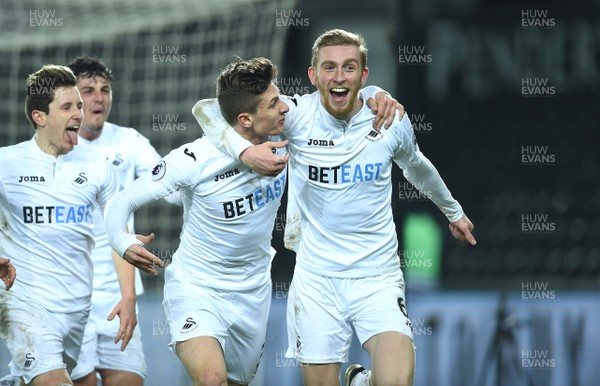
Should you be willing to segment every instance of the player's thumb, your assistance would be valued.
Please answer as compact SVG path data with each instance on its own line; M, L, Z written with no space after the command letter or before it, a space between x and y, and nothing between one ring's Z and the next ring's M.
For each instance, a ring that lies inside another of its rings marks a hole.
M108 321L112 321L115 317L117 315L118 311L117 307L116 306L108 316L107 319Z

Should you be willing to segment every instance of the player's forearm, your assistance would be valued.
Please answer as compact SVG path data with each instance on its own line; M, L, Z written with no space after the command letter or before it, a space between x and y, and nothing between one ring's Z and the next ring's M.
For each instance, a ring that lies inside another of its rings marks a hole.
M127 262L119 256L115 250L112 250L113 264L114 262L115 269L119 283L121 294L123 299L127 299L136 300L135 279L135 267Z
M124 252L133 244L141 244L134 234L131 234L125 231L129 216L137 210L142 207L169 193L164 189L161 190L160 184L156 184L148 177L141 177L135 181L129 186L117 194L108 206L105 212L105 224L107 231L110 244L119 256L123 256Z
M420 163L416 166L407 167L404 171L404 176L416 187L425 195L431 199L444 214L450 222L456 221L462 217L464 213L460 204L452 196L438 172L434 166L423 154L419 152L419 156L421 159Z
M375 97L379 92L383 92L389 95L390 95L388 92L377 86L372 85L362 88L360 91L364 99L366 100L369 98L375 98Z
M224 118L220 111L217 99L214 98L210 99L204 99L197 102L193 108L192 112L210 142L215 146L232 157L238 159L243 151L252 146L252 143L240 136Z

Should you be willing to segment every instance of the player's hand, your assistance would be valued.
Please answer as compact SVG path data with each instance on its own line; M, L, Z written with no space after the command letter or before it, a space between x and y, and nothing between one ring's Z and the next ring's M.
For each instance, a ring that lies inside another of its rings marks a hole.
M264 176L276 176L282 172L286 165L290 157L289 152L282 156L278 156L274 154L273 150L277 148L284 148L288 143L287 139L286 141L276 142L268 141L259 145L253 146L248 148L241 153L240 159L244 164L257 173Z
M164 267L164 262L159 258L145 249L143 245L137 244L133 244L124 252L123 258L128 262L143 271L157 275L158 275L158 271L155 268L155 264L162 268ZM136 235L136 238L144 244L148 244L154 240L154 233L146 236L142 235Z
M456 221L449 224L449 228L453 236L457 239L463 241L467 241L473 246L477 244L475 239L471 232L474 230L474 226L465 214L460 219Z
M405 113L404 106L397 101L385 92L378 92L373 100L372 97L367 100L367 104L376 115L373 124L373 128L379 131L385 122L385 129L389 128L398 114L400 120L403 118Z
M112 321L117 315L119 316L120 326L117 335L114 340L115 345L120 341L122 341L121 347L121 351L124 351L132 337L137 324L136 305L136 298L135 294L133 296L123 297L117 304L109 315L107 320Z
M0 278L4 283L6 290L9 290L12 286L16 277L16 270L14 266L10 263L10 259L0 257Z

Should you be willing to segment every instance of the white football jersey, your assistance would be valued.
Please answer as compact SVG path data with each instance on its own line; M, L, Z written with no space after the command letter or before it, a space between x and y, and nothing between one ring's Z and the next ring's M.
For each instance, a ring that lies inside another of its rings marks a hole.
M285 135L288 140L291 156L289 164L290 172L288 198L288 223L286 227L286 237L297 240L297 264L307 271L324 276L339 277L362 277L397 271L400 267L397 238L391 207L392 186L391 181L392 159L403 169L420 164L420 159L410 123L407 117L391 126L388 130L376 131L372 126L374 116L365 102L359 112L348 122L334 118L323 108L318 92L306 96L290 99L292 107L286 119ZM298 213L300 221L300 229L293 230Z
M92 287L92 263L90 255L94 244L94 217L96 209L102 210L111 196L117 192L118 188L111 168L105 157L99 155L85 145L78 145L69 153L56 157L44 153L37 144L35 137L29 141L0 149L0 256L10 258L17 271L16 281L11 291L18 292L41 304L52 312L75 312L89 307Z
M332 117L322 106L318 92L294 98L283 97L290 109L286 116L284 136L290 141L289 184L285 238L286 246L297 252L296 264L310 272L329 277L368 277L396 271L400 268L397 239L391 206L392 185L391 180L392 160L402 168L407 179L421 187L450 221L457 221L463 214L460 204L453 198L434 167L418 148L410 120L405 115L401 121L396 120L388 130L375 131L372 126L374 115L365 102L357 114L348 122ZM229 127L216 109L216 101L199 101L192 111L208 137L229 154L236 156L251 145ZM361 91L361 97L373 96L381 89L370 87Z
M79 143L86 144L92 147L95 152L106 157L114 171L120 190L129 185L138 177L144 174L148 174L161 158L148 139L132 128L126 128L105 121L100 137L92 141L79 137ZM93 289L101 294L107 293L120 298L120 288L111 253L112 249L109 244L103 217L95 214L95 247L92 253L92 259L94 266ZM139 270L135 269L135 284L137 296L143 293L143 286ZM134 233L133 215L127 223L129 232Z
M124 251L129 245L128 240L118 241L120 229L118 215L113 216L113 212L121 212L121 207L137 208L177 190L180 194L184 210L180 244L172 259L170 269L183 273L199 285L222 289L239 290L255 288L270 281L270 269L274 251L271 247L271 235L286 181L286 171L275 177L264 177L254 173L240 162L218 150L205 139L201 138L172 151L155 167L150 178L142 177L120 194L108 211L107 221L112 244L118 252Z

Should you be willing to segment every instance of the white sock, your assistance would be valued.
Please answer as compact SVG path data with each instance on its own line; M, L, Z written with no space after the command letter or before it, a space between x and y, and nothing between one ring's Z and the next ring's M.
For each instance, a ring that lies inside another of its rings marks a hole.
M371 370L366 370L357 374L356 374L351 383L351 386L370 386Z

